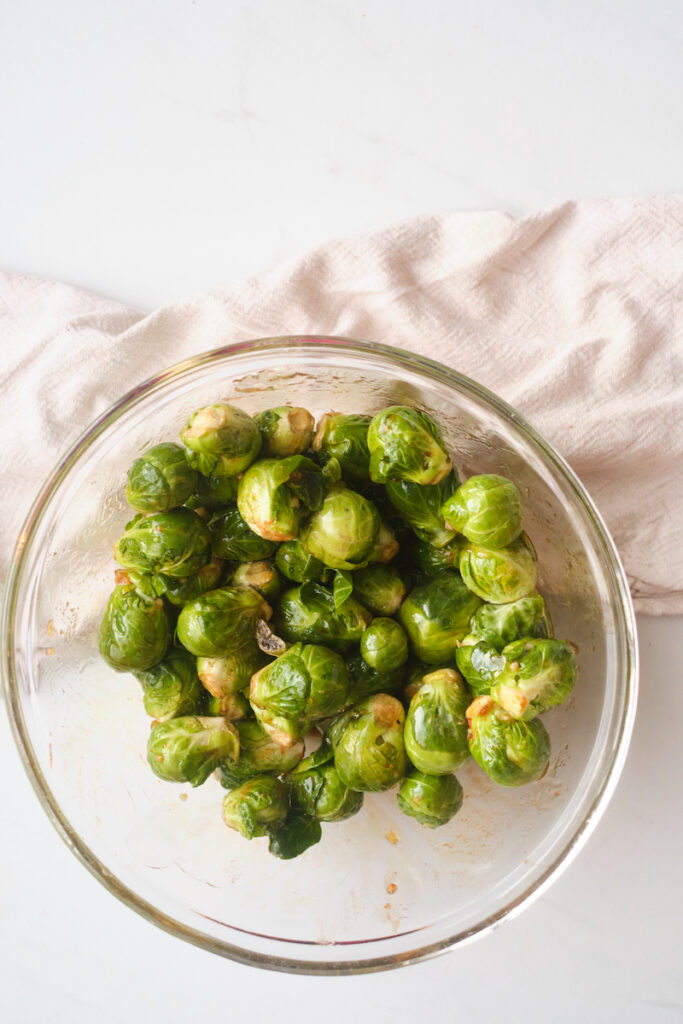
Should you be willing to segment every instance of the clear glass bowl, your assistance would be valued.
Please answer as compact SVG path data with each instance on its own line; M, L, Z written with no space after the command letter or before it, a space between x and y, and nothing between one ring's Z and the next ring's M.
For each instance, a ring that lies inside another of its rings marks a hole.
M612 541L584 489L563 460L512 408L477 384L436 363L396 349L332 338L290 337L232 345L186 361L133 390L91 426L61 462L35 502L17 546L4 606L5 678L9 710L21 756L44 809L64 839L89 870L122 901L171 933L235 960L273 969L314 973L351 973L393 967L432 956L481 934L520 909L546 888L577 852L606 806L624 761L636 706L637 658L633 612L625 577ZM322 842L299 859L284 863L268 855L265 839L248 843L221 823L221 789L214 779L197 790L160 781L149 771L144 754L149 725L135 678L111 671L97 655L97 627L113 582L112 544L131 515L123 496L124 473L141 448L176 436L193 409L224 397L251 412L288 402L305 405L317 414L330 410L372 412L391 404L414 404L431 412L441 424L460 473L500 472L516 480L526 500L525 525L539 554L540 580L558 635L578 644L579 679L571 700L545 717L553 745L550 769L543 780L514 791L495 786L472 762L458 773L466 794L463 809L452 822L436 831L424 829L398 811L394 792L367 796L362 813L346 822L324 826Z

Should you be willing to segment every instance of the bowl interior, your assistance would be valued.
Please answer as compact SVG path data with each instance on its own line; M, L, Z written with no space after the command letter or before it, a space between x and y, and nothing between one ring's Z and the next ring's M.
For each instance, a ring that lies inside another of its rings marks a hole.
M162 924L225 954L286 969L339 970L386 966L436 951L488 927L542 886L577 842L609 785L628 727L632 642L628 600L608 539L569 475L521 420L474 385L440 368L390 350L320 340L294 346L285 342L240 346L190 361L139 390L95 426L58 471L27 532L7 611L14 632L11 704L20 739L44 801L74 849L113 891ZM525 526L539 554L539 588L547 599L557 635L578 644L579 679L571 700L545 717L553 745L550 769L542 781L514 791L497 787L472 763L457 773L466 793L463 809L450 824L433 832L399 813L394 792L367 796L361 813L349 821L324 827L322 842L297 861L283 863L268 855L265 839L247 842L221 823L221 788L213 778L197 790L156 780L144 760L149 723L135 678L111 671L98 657L97 626L113 583L112 546L131 514L122 493L127 466L145 446L176 437L187 416L198 406L223 397L251 412L285 403L305 405L317 415L329 410L373 412L389 404L414 404L429 410L441 423L460 474L496 471L515 479L526 500Z

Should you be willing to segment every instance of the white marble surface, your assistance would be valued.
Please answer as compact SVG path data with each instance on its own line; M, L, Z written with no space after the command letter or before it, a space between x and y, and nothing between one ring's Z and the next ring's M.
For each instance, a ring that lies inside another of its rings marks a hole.
M444 0L355 2L351 0L62 0L29 0L0 10L1 137L0 188L0 266L82 285L143 309L267 268L337 234L371 229L393 219L438 209L496 207L521 213L577 195L646 193L681 188L683 137L678 129L683 71L683 8L677 0L515 0ZM299 1022L309 1007L333 1024L354 1020L413 1021L440 1002L450 1019L489 1021L682 1021L680 737L683 726L683 620L640 620L643 668L641 700L632 750L617 794L588 846L550 892L517 919L464 950L402 972L351 979L295 979L241 968L169 938L121 906L85 872L52 831L23 774L4 719L0 717L0 774L3 790L3 840L0 846L0 1015L3 1021L80 1024L156 1018L180 1024L205 1014Z

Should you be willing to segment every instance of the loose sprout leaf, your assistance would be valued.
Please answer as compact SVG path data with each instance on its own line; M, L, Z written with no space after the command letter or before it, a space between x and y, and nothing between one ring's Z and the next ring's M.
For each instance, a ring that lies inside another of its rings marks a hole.
M334 610L338 611L353 592L353 582L351 573L343 570L336 570L333 587Z
M322 833L320 823L314 818L299 811L291 810L283 824L270 829L269 852L280 859L287 860L295 858L320 841Z

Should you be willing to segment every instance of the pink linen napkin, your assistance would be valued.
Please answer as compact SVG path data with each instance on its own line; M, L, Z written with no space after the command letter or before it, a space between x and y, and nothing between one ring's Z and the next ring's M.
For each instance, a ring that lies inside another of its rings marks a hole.
M621 551L638 611L662 614L683 611L683 195L649 198L578 201L519 220L498 212L445 214L417 218L372 234L332 242L291 263L236 285L175 303L144 317L122 306L64 285L11 274L0 275L0 350L5 371L0 386L3 446L0 450L4 496L0 530L0 574L5 574L12 545L33 497L59 457L84 428L129 388L191 354L249 338L299 333L340 335L390 344L426 354L478 380L519 409L566 457L597 503Z

